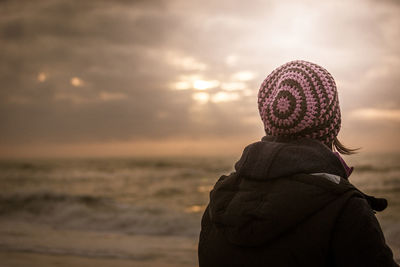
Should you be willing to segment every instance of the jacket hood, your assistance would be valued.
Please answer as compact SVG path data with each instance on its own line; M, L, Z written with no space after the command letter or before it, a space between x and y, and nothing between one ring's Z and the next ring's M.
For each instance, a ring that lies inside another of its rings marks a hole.
M245 148L240 159L235 165L235 171L228 176L222 176L216 184L210 195L209 213L211 220L230 242L242 246L254 246L268 242L290 230L337 198L341 194L354 188L346 179L346 172L338 157L321 142L307 138L292 140L279 137L264 137L261 141L251 144ZM325 173L343 177L336 183L316 175L310 175L316 173Z
M303 138L294 140L281 137L266 137L259 142L254 143L246 147L240 160L235 165L235 170L242 176L248 179L259 180L272 179L302 173L310 174L311 173L327 173L336 175L347 179L346 169L338 158L327 146L316 140L308 138Z

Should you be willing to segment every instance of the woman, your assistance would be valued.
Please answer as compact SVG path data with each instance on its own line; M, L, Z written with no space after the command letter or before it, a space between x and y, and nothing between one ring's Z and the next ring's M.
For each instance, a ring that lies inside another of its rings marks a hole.
M283 65L272 72L261 85L258 96L258 106L266 134L261 140L246 147L240 159L235 165L235 172L220 178L210 193L210 200L202 219L198 253L200 267L225 266L356 266L399 266L394 262L392 252L386 244L382 231L373 211L386 209L387 203L385 199L376 199L361 192L348 181L352 169L347 166L337 151L343 154L351 154L355 151L343 146L337 138L341 123L341 117L336 87L333 77L323 68L307 61L293 61Z

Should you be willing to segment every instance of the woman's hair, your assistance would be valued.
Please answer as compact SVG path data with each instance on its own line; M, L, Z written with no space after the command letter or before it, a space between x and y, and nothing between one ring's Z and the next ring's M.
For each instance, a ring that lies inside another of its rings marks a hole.
M349 148L345 146L339 141L337 137L334 137L333 142L332 140L331 147L332 151L336 151L340 153L341 154L347 155L356 154L357 152L360 148Z

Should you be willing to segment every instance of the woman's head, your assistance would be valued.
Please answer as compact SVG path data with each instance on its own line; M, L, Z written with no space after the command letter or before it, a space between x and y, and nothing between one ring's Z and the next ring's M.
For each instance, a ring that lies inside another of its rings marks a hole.
M258 96L258 105L261 118L264 124L264 128L267 135L277 136L298 137L307 137L319 140L331 148L337 148L336 143L340 146L338 151L345 154L351 153L353 150L345 148L336 138L340 130L341 124L341 116L337 88L334 80L331 74L322 67L310 62L298 60L289 62L277 68L270 74L266 78L261 85Z

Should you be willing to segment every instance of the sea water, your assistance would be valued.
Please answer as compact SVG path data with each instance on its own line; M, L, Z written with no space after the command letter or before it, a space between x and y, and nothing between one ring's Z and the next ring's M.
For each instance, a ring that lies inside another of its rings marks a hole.
M197 246L201 216L209 199L209 191L220 176L232 172L236 159L232 157L215 157L197 158L124 158L1 160L0 165L0 260L6 266L94 266L197 266ZM377 214L387 241L394 253L396 260L400 262L400 155L358 155L345 159L356 168L350 178L351 182L367 193L379 197L386 197L390 206L383 212Z

